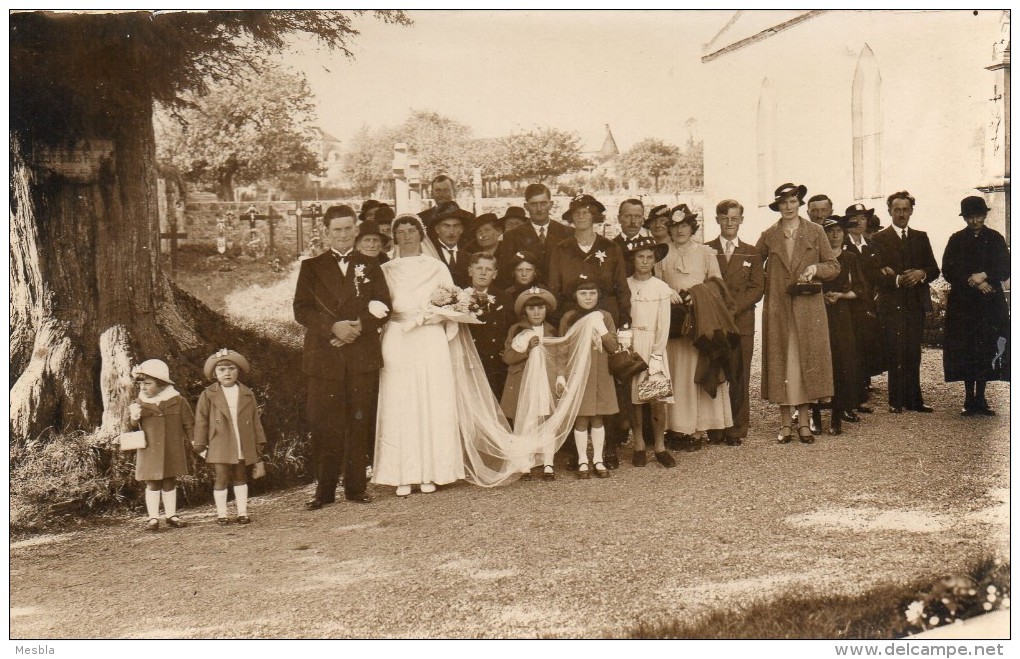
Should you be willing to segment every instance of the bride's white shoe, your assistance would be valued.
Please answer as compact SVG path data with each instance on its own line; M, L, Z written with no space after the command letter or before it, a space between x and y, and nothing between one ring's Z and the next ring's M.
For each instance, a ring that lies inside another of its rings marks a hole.
M420 489L422 493L432 493L436 491L436 484L429 482L431 483L421 483Z
M408 497L411 493L411 485L399 485L396 490L396 495L399 497Z

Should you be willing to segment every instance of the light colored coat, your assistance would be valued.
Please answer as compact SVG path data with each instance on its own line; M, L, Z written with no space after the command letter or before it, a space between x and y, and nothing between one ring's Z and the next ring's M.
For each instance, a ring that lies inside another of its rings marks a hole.
M235 435L228 405L220 383L214 383L203 391L197 404L194 431L194 449L199 452L207 448L206 462L212 464L236 464L239 460ZM238 431L245 465L251 465L259 461L259 455L266 441L254 394L246 385L236 383L240 390L238 400Z
M805 390L811 400L831 397L833 393L833 380L828 328L824 300L822 294L790 296L788 289L808 266L816 265L816 280L827 281L838 275L840 267L823 229L807 219L800 218L800 226L795 237L792 259L788 258L783 232L779 222L764 231L755 246L765 260L766 281L763 316L763 351L761 385L762 398L774 402L783 402L785 387L788 340L791 332L795 333L799 348Z

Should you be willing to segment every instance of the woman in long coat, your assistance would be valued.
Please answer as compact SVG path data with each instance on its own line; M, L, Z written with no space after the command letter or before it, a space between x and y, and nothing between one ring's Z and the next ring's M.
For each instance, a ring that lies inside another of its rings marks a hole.
M833 395L833 380L828 328L824 300L822 294L792 295L789 288L796 283L831 280L839 273L840 267L822 228L799 215L799 208L804 202L806 187L787 183L778 188L770 208L781 213L781 219L762 233L756 247L765 261L766 277L763 318L762 398L780 405L781 423L779 443L792 442L792 412L797 407L800 441L813 444L814 438L808 425L810 403L826 401Z
M947 306L943 355L945 382L964 380L965 386L965 401L961 415L970 416L975 414L994 415L985 398L985 383L990 380L1008 379L1008 363L1009 311L1001 283L1010 278L1009 251L1002 235L984 225L988 209L983 199L975 196L961 200L961 213L968 227L951 235L943 256L943 276L951 285Z

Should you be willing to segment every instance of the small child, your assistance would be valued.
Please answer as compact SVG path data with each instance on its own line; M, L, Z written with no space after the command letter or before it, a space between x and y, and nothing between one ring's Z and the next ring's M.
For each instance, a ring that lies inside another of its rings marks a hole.
M600 293L597 283L582 276L574 284L574 300L577 306L564 314L560 323L560 335L565 335L570 327L589 314L598 314L602 317L598 325L603 350L597 350L593 345L591 363L574 426L574 438L578 456L578 478L589 479L590 475L587 458L588 436L589 428L591 433L593 467L598 478L607 478L611 475L603 462L603 455L606 433L603 422L603 415L617 414L619 410L614 379L608 369L608 354L616 352L619 346L615 334L615 327L611 315L605 310L598 308ZM561 374L557 381L557 390L565 385L565 379Z
M145 434L146 448L137 450L135 476L137 480L146 482L145 502L148 515L147 530L156 532L159 527L159 505L162 498L167 524L175 529L188 526L176 513L176 477L189 474L186 449L190 448L194 419L191 407L173 386L167 364L157 358L145 361L134 369L133 375L140 388L139 397L129 405L130 418L137 423Z
M505 290L511 300L516 300L521 293L537 284L539 273L537 267L538 259L534 254L528 251L517 251L510 259L507 265L512 276L512 284Z
M555 330L546 320L547 313L556 310L556 300L549 291L540 287L532 287L522 292L517 296L514 306L515 313L520 320L509 329L502 354L502 359L508 366L507 378L500 401L501 409L512 424L516 414L524 370L532 350L539 345L542 338L555 336ZM543 480L549 481L556 480L553 465L554 446L543 447ZM522 473L522 480L530 480L530 464L528 470Z
M194 448L215 469L214 495L218 525L229 524L227 513L227 486L232 483L237 507L237 524L247 524L251 522L247 512L248 491L246 466L257 463L266 440L255 398L250 389L238 381L239 372L246 374L251 369L248 360L234 350L222 349L208 358L204 367L206 377L217 381L202 392L197 405Z

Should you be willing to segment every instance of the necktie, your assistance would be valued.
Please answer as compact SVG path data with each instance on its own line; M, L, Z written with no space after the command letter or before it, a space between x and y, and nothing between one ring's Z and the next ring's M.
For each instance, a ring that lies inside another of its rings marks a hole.
M545 227L543 226L539 227L538 236L540 243L540 244L544 245L545 243Z
M907 233L905 228L901 230L901 237L903 241L906 241L907 237Z
M734 251L734 245L732 241L726 241L725 252L726 257L726 261L729 262L732 255Z
M456 265L456 250L457 249L443 246L447 253L448 261L449 265L454 266Z

